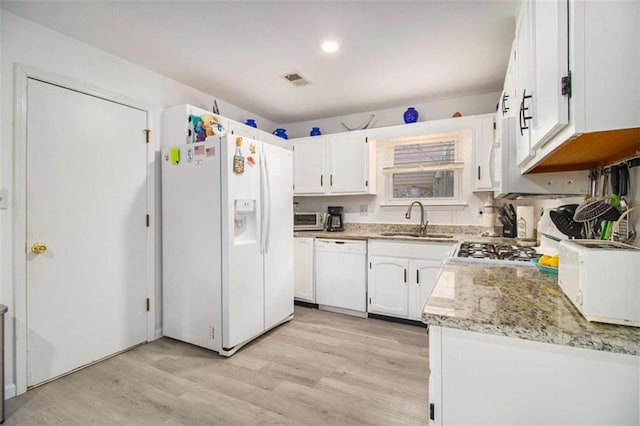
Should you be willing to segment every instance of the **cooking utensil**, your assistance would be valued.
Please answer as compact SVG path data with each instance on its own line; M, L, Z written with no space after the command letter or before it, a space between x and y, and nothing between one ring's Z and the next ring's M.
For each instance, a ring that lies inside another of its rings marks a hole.
M550 218L559 231L565 235L571 238L580 238L582 235L582 231L583 227L582 223L576 222L573 219L571 214L566 210L551 210L549 213Z
M630 227L629 224L632 217L625 213L629 208L630 202L626 199L629 191L630 178L629 175L629 165L625 163L620 165L619 173L620 197L620 204L619 208L622 215L620 220L612 226L612 231L609 239L625 242L632 240L635 236L635 230Z
M619 166L613 164L610 168L610 173L611 189L612 193L610 201L610 204L617 209L620 207L620 194L619 196L620 189L619 170ZM608 240L610 236L611 232L612 224L613 224L612 220L617 220L617 218L611 220L607 218L603 218L605 219L602 230L601 236L600 236L602 240ZM618 216L619 218L619 211Z

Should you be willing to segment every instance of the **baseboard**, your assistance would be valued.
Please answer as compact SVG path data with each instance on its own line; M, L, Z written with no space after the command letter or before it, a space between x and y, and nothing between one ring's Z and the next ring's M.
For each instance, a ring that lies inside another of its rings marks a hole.
M358 311L349 309L330 306L322 305L318 305L318 309L321 310L336 313L348 315L363 318L367 318L367 313L365 312Z
M369 318L382 320L410 325L428 329L428 326L420 321L406 319L402 318L398 318L384 315L369 313L368 316Z
M9 384L5 386L5 400L8 399L12 398L16 396L16 385L14 384Z
M163 332L162 328L157 328L155 332L155 336L154 340L156 340L162 337L163 337Z
M318 309L318 304L310 302L298 300L294 299L294 305Z

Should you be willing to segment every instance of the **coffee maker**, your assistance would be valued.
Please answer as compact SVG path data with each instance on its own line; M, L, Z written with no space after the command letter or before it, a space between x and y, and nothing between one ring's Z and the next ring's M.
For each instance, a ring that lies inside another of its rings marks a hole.
M344 230L343 221L343 207L339 206L328 206L327 232L340 232Z

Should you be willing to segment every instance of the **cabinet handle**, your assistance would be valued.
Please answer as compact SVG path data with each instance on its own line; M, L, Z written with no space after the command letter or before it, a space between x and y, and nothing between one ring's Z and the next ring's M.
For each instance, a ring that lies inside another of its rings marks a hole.
M521 136L523 136L523 130L530 129L527 125L526 121L532 119L532 116L526 116L526 112L530 109L525 107L525 100L527 99L531 99L533 95L526 95L526 88L525 90L524 88L522 101L520 107L520 115L519 119L520 129Z
M502 103L502 109L503 117L508 112L510 108L507 106L506 105L506 101L508 100L509 96L506 92L503 92Z
M477 169L477 180L481 180L481 166L478 166Z
M321 175L320 178L320 183L322 187L323 185L323 175Z
M331 173L330 178L330 186L333 186L333 176Z
M404 272L404 282L407 283L407 270L405 267Z
M420 283L419 276L419 270L416 270L416 283L418 284Z

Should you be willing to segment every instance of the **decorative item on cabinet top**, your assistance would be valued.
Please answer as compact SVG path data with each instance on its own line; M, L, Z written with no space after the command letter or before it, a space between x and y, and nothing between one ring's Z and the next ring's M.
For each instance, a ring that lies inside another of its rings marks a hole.
M188 116L189 126L189 135L191 139L191 142L200 142L205 141L206 137L216 135L221 136L225 134L226 130L218 118L212 114L203 114L199 116L194 114Z
M274 135L284 139L288 139L288 135L286 133L286 129L282 128L277 128L273 133Z
M257 124L255 120L255 119L248 118L245 123L248 126L255 128L257 128Z
M349 131L360 130L364 130L370 127L372 127L373 121L375 117L375 114L371 114L368 119L367 119L362 123L359 125L355 127L351 128L347 126L342 122L340 123L345 129Z
M410 107L403 113L404 122L408 124L417 122L419 114L417 110L416 111L414 107Z
M310 133L310 136L320 136L322 134L320 128L318 127L312 127L312 129Z

